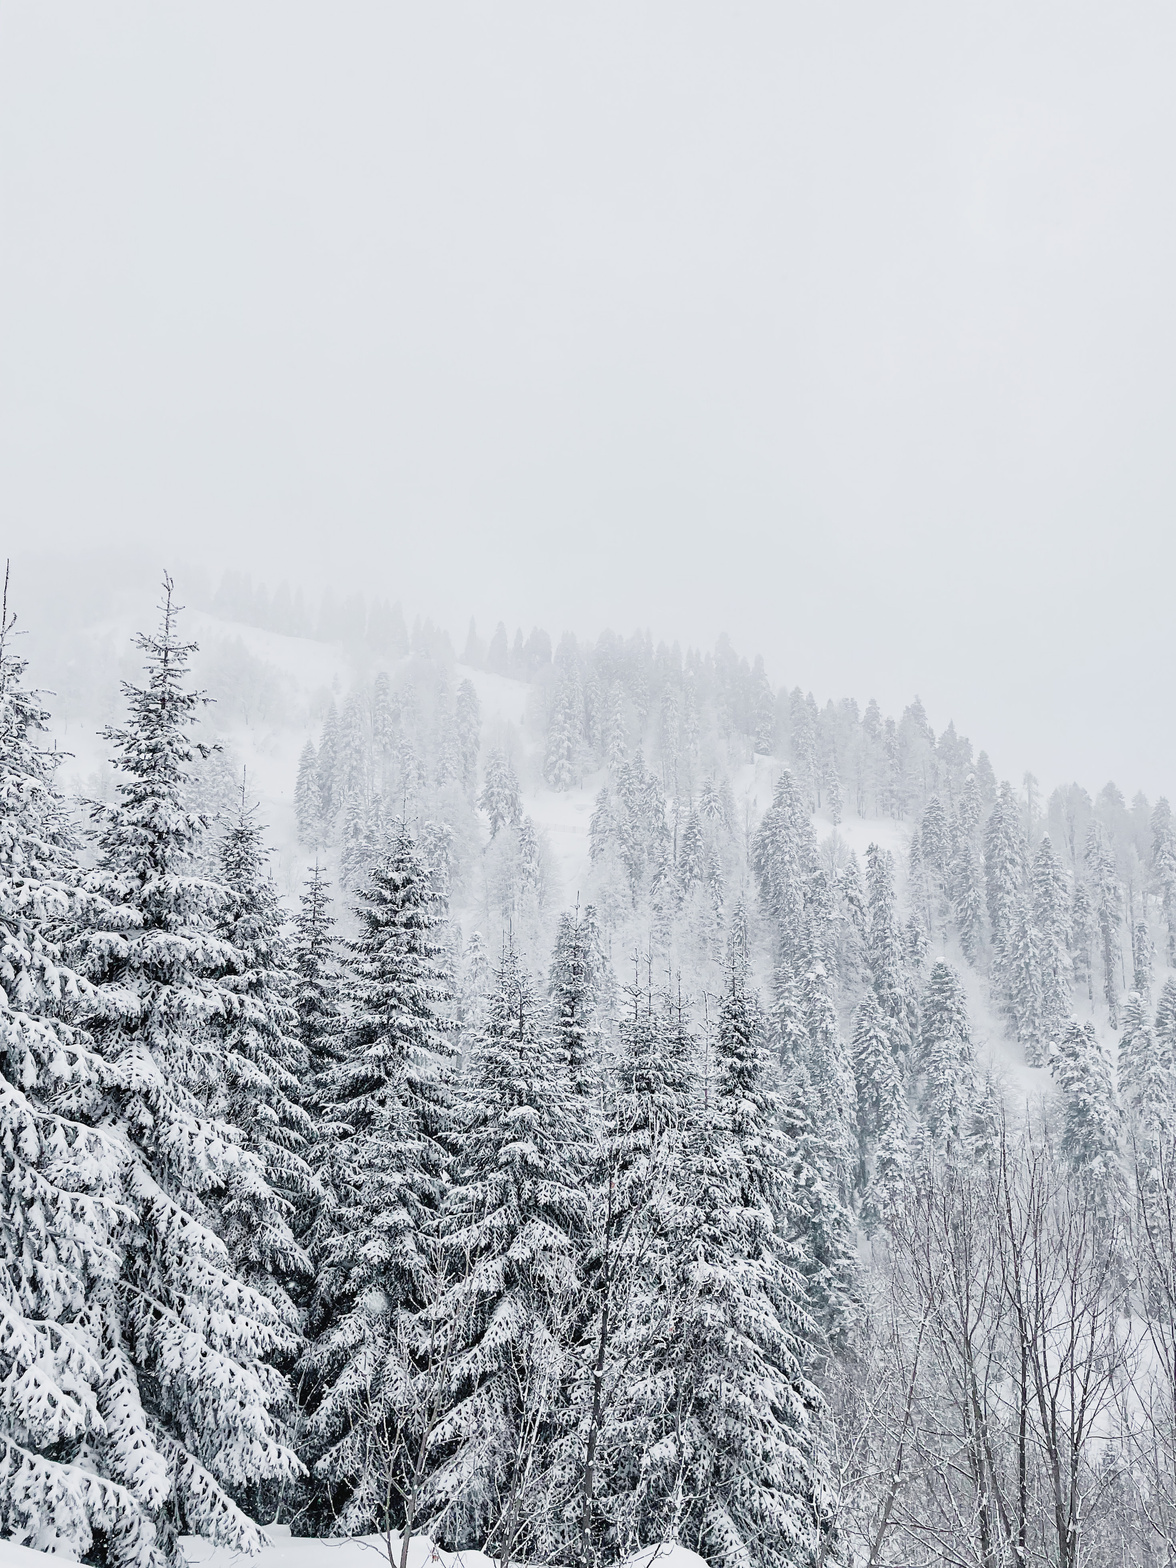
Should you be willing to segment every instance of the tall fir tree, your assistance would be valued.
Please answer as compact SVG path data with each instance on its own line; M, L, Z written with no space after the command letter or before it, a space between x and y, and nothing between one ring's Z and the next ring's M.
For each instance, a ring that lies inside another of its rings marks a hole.
M341 1057L343 1020L342 983L328 881L317 858L311 876L303 884L291 947L291 962L294 973L293 1001L295 1026L304 1056L309 1083L314 1087L325 1069Z
M224 838L221 849L222 880L233 896L220 918L220 930L240 956L239 970L224 981L239 1003L225 1023L223 1070L214 1105L224 1120L242 1130L244 1146L258 1156L266 1180L242 1186L226 1206L224 1237L240 1276L275 1302L293 1329L298 1321L287 1291L311 1272L309 1260L295 1238L319 1192L306 1158L313 1135L313 1124L304 1103L310 1063L296 1025L293 961L282 930L284 919L267 865L261 829L245 806L243 782L241 811Z
M1122 1199L1124 1184L1120 1153L1122 1115L1112 1064L1100 1045L1092 1023L1072 1022L1051 1055L1051 1068L1060 1093L1062 1104L1061 1151L1104 1213L1112 1211Z
M294 803L298 842L305 846L315 845L318 841L321 812L321 800L318 782L317 753L313 740L308 737L299 759L294 794Z
M975 1067L966 1000L959 976L942 958L933 965L923 1002L919 1046L923 1082L922 1110L929 1132L950 1153L959 1153L975 1093Z
M1122 921L1122 892L1113 858L1100 825L1092 821L1085 846L1085 863L1102 963L1104 996L1111 1028L1118 1028L1121 954L1119 933Z
M484 1022L471 1054L455 1136L456 1158L443 1216L442 1244L452 1282L434 1311L434 1326L445 1348L446 1410L436 1429L426 1505L433 1536L456 1549L477 1544L508 1559L540 1542L552 1516L544 1460L569 1374L569 1342L578 1289L576 1264L586 1212L571 1148L578 1127L554 1042L529 977L512 947L505 950L495 978Z
M736 958L717 1029L715 1086L702 1111L691 1198L678 1222L685 1243L670 1250L676 1266L663 1291L674 1312L660 1423L651 1431L643 1486L652 1523L649 1539L678 1540L719 1565L789 1565L809 1562L829 1530L829 1489L819 1455L820 1396L805 1374L806 1340L815 1332L798 1263L799 1249L789 1246L775 1214L791 1205L766 1049L745 971Z
M407 825L400 823L387 855L377 862L357 900L358 934L348 945L347 1010L337 1058L319 1077L323 1113L334 1135L319 1145L318 1170L326 1193L312 1240L317 1277L309 1324L313 1336L301 1364L309 1452L319 1489L315 1512L343 1535L395 1527L402 1519L407 1480L421 1441L421 1404L412 1397L413 1386L427 1373L428 1337L416 1320L435 1295L436 1263L432 1244L448 1174L452 1097L447 1066L449 1001L438 898Z
M488 754L478 806L488 815L492 839L503 827L518 827L522 819L522 801L517 777L511 761L502 751L495 749Z
M119 776L116 802L95 807L99 861L91 883L115 912L79 937L79 963L103 993L104 1013L91 1027L105 1064L101 1120L125 1147L130 1166L123 1275L92 1292L89 1309L101 1342L104 1380L127 1470L124 1481L155 1525L160 1553L178 1565L180 1532L207 1534L237 1549L257 1549L261 1536L231 1498L263 1483L277 1486L295 1479L301 1467L285 1441L289 1390L270 1362L294 1349L294 1335L269 1297L239 1280L221 1235L226 1214L245 1192L266 1207L264 1162L244 1145L245 1133L215 1115L224 1062L224 1029L242 1007L228 980L244 968L244 958L217 930L234 901L228 887L189 874L207 824L184 805L194 747L188 735L202 699L183 685L193 645L180 641L170 580L166 580L160 630L135 640L145 656L147 684L123 687L129 710L126 724L106 730Z
M93 1304L116 1289L122 1261L123 1230L118 1202L129 1172L118 1137L84 1125L100 1102L105 1073L81 1025L98 999L63 959L60 938L94 911L77 887L77 866L62 804L53 787L53 754L41 738L49 716L23 682L26 666L13 649L15 618L8 613L7 576L0 620L0 1139L6 1152L0 1179L0 1236L5 1282L0 1358L0 1523L8 1540L76 1560L97 1552L111 1564L154 1568L169 1555L157 1547L155 1518L166 1484L157 1454L140 1464L134 1436L120 1420L119 1385L108 1375L102 1317Z
M581 914L578 902L573 912L566 911L559 917L548 977L554 1039L564 1065L572 1094L583 1103L598 1099L602 1088L602 1032L598 1013L604 985L604 964L593 906L589 905Z

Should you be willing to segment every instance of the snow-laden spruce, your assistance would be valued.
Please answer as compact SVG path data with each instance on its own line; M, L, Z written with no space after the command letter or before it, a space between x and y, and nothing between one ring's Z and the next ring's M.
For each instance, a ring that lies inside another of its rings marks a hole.
M6 588L0 627L0 1147L0 1248L3 1258L0 1304L0 1530L17 1543L75 1558L100 1550L114 1566L160 1563L153 1517L167 1488L163 1467L137 1463L135 1439L125 1416L126 1397L95 1302L118 1290L126 1214L119 1202L127 1172L127 1152L117 1133L87 1126L101 1097L105 1074L80 1023L96 1010L98 999L62 958L60 938L94 911L94 901L80 896L67 819L52 784L55 758L41 739L48 716L23 682L25 663L15 654Z
M446 1408L433 1436L427 1504L431 1535L452 1547L478 1544L510 1561L513 1554L542 1558L540 1533L551 1516L544 1465L568 1377L568 1345L578 1303L577 1257L586 1214L575 1147L583 1135L582 1108L574 1105L546 1014L516 952L508 945L496 972L482 1025L474 1041L455 1128L455 1164L442 1218L443 1254L451 1284L430 1314L445 1369Z
M170 583L166 583L160 630L136 640L146 662L146 686L123 685L129 711L126 724L106 731L118 773L116 802L95 807L99 861L90 886L109 902L110 915L91 924L78 939L79 964L99 991L102 1010L91 1026L104 1065L97 1119L124 1150L127 1172L119 1195L126 1209L121 1275L90 1288L86 1308L101 1349L112 1470L156 1528L160 1557L179 1563L178 1534L199 1532L235 1549L257 1549L261 1534L233 1500L253 1485L293 1482L302 1469L287 1440L288 1387L271 1360L294 1349L294 1336L282 1311L263 1293L240 1280L223 1238L234 1208L244 1201L278 1216L281 1202L268 1186L264 1160L248 1147L245 1132L221 1116L227 1033L243 1013L235 983L247 960L219 931L235 902L229 887L189 873L207 825L185 805L193 746L188 736L202 699L183 685L193 645L179 640Z
M357 900L358 935L349 945L346 1022L315 1084L321 1122L317 1171L326 1193L309 1239L317 1273L309 1323L313 1336L301 1365L303 1397L310 1414L306 1433L317 1483L314 1516L342 1535L401 1525L425 1438L433 1382L428 1331L419 1315L438 1296L435 1226L448 1175L447 1137L452 1116L447 1071L450 996L439 935L440 903L408 828L401 823L386 854L375 864Z

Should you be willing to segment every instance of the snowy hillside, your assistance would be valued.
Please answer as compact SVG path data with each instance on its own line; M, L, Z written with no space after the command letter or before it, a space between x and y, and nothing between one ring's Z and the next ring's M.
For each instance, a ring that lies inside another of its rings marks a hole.
M1171 1359L1176 1089L1176 832L1168 801L996 780L985 752L911 702L901 715L785 689L722 638L712 651L654 646L647 637L468 636L459 660L444 632L357 597L319 611L235 586L184 614L169 600L143 635L122 615L72 627L48 673L60 690L53 757L9 626L0 645L1 1132L13 1294L0 1340L0 1500L13 1540L148 1568L157 1542L217 1568L255 1549L274 1568L363 1568L411 1534L410 1567L529 1563L598 1568L815 1568L816 1563L1008 1561L1018 1540L1074 1568L1072 1520L1087 1518L1088 1564L1145 1561L1175 1457ZM1103 1455L1129 1455L1110 1483Z

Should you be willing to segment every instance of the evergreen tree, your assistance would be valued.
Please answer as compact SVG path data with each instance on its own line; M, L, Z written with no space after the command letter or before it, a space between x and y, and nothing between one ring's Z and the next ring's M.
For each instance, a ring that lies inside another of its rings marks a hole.
M221 914L220 930L240 956L239 972L226 977L225 984L238 998L238 1006L226 1021L223 1070L215 1101L222 1119L243 1131L243 1145L258 1156L265 1181L244 1183L226 1206L224 1238L240 1277L270 1298L293 1328L298 1321L286 1291L294 1280L311 1272L308 1258L293 1238L292 1220L307 1210L319 1192L305 1157L312 1135L312 1123L302 1103L309 1062L299 1034L293 1000L294 974L276 891L267 870L262 831L244 805L244 785L241 812L222 843L222 879L234 898Z
M638 1505L645 1516L646 1540L679 1540L717 1564L790 1565L809 1561L827 1527L827 1483L822 1473L816 1431L821 1398L804 1373L805 1338L814 1332L797 1263L798 1251L788 1246L773 1212L790 1204L763 1039L741 967L736 961L719 1021L715 1091L702 1112L691 1201L677 1219L680 1242L668 1251L675 1268L662 1289L672 1319L664 1332L667 1349L657 1391L634 1382L643 1410L661 1413L648 1427Z
M1119 930L1122 920L1122 894L1113 859L1098 823L1092 821L1085 846L1085 860L1095 921L1099 937L1102 961L1105 999L1112 1029L1118 1027L1119 974Z
M959 1149L975 1094L975 1069L966 1001L958 975L942 958L933 965L923 1002L920 1035L920 1064L923 1075L922 1110L929 1131L950 1153Z
M489 752L483 777L483 786L478 801L479 808L486 812L489 819L492 839L503 826L518 827L522 819L522 803L518 780L511 762L502 751L496 749Z
M299 759L294 795L294 803L298 841L301 845L312 845L317 842L321 806L318 780L317 753L312 739L308 738Z
M0 1526L15 1543L77 1559L98 1550L113 1564L154 1566L164 1558L156 1549L153 1517L167 1482L157 1459L142 1466L118 1419L118 1391L107 1377L101 1320L90 1303L115 1287L122 1261L118 1197L126 1177L126 1161L118 1139L82 1125L100 1096L104 1073L79 1025L95 1004L89 988L64 961L57 937L86 914L61 801L53 790L53 756L39 739L49 716L22 683L26 665L12 649L14 622L7 609L7 576L0 620L0 1135L6 1155L0 1178L0 1222L5 1284L0 1359Z
M665 1287L674 1269L674 1250L683 1240L678 1224L690 1187L689 1163L696 1083L694 1043L684 1024L680 999L655 1008L651 985L641 986L638 960L620 1027L618 1050L589 1184L589 1229L583 1271L588 1307L574 1357L572 1457L563 1463L579 1513L575 1562L591 1563L604 1547L619 1555L632 1542L653 1539L664 1520L658 1511L663 1499L649 1496L641 1479L661 1413L656 1394L673 1361L667 1334L674 1320Z
M444 972L437 896L406 825L400 825L388 854L375 865L357 903L358 935L349 945L348 1008L339 1057L320 1077L325 1116L336 1134L320 1146L319 1172L327 1193L313 1239L318 1278L309 1321L314 1335L302 1361L304 1395L309 1411L308 1436L315 1476L326 1494L319 1506L338 1534L353 1534L397 1525L411 1454L423 1439L413 1422L421 1413L410 1392L428 1360L428 1335L416 1320L432 1298L436 1267L430 1244L446 1184L448 1161L445 1143L453 1114L446 1070L449 995Z
M1176 1084L1171 1057L1147 1013L1146 1000L1137 990L1127 996L1118 1052L1118 1085L1124 1104L1134 1115L1138 1123L1150 1134L1170 1125Z
M1139 919L1134 922L1132 931L1133 986L1146 1000L1150 1001L1153 972L1153 947L1148 925L1145 919Z
M339 714L333 698L323 719L316 762L319 802L319 817L321 832L328 834L342 799L339 777L340 765L339 755L341 744Z
M477 764L480 747L481 725L481 707L474 684L467 678L460 683L457 691L455 724L459 750L461 783L468 796L472 797L477 783Z
M557 696L549 727L544 763L544 777L551 788L560 791L570 789L578 776L583 737L583 698L578 671L572 658L561 655L559 662L561 666Z
M1007 999L1012 989L1010 972L1016 935L1018 910L1025 877L1025 847L1019 824L1020 811L1012 787L1007 781L1002 784L985 831L985 865L987 904L993 943L993 981L998 994Z
M1162 797L1157 801L1151 817L1152 840L1151 866L1160 896L1167 932L1167 961L1170 966L1176 966L1176 835L1171 808L1166 798Z
M578 904L573 912L564 912L559 919L547 982L551 999L553 1035L573 1095L582 1101L590 1101L600 1093L601 1053L602 1046L598 1010L603 981L603 960L592 905L587 906L582 915Z
M752 864L762 905L775 927L779 954L799 960L805 933L805 914L810 882L816 866L816 843L808 808L791 772L785 768L776 786L772 804L760 824L752 845Z
M435 1538L456 1548L477 1544L508 1559L547 1517L543 1458L568 1375L568 1339L577 1294L576 1259L585 1216L570 1145L578 1129L554 1045L529 979L513 949L507 948L498 970L483 1027L473 1047L456 1135L457 1157L443 1220L443 1244L453 1282L436 1309L436 1323L446 1350L448 1405L436 1432L427 1506Z
M300 1472L283 1434L289 1390L268 1362L295 1344L279 1310L265 1295L238 1280L218 1229L226 1212L247 1193L267 1206L264 1163L214 1111L224 1063L224 1025L241 1011L240 998L226 981L245 966L241 955L216 929L235 901L228 887L189 875L206 823L184 808L193 748L187 736L202 699L182 685L193 646L178 639L171 584L167 579L160 632L135 639L146 657L147 685L122 687L130 709L126 725L107 730L121 778L116 803L97 807L99 863L92 885L117 908L113 918L86 932L78 947L86 973L103 989L104 1014L91 1025L105 1066L100 1120L122 1143L130 1164L122 1277L101 1282L90 1295L88 1312L99 1340L113 1440L127 1461L121 1477L155 1526L159 1551L178 1564L180 1532L205 1533L237 1549L256 1549L259 1533L229 1497L262 1483L281 1484Z
M339 1059L343 1024L340 975L328 883L317 859L311 877L304 882L299 911L295 919L291 958L294 975L293 1003L296 1029L310 1082L315 1084L327 1066Z
M1073 1021L1051 1056L1051 1067L1062 1098L1062 1128L1061 1151L1104 1210L1111 1210L1121 1197L1124 1184L1119 1152L1121 1113L1111 1063L1099 1045L1093 1024Z
M874 992L878 1000L897 1059L901 1066L909 1053L912 1036L912 1023L908 982L901 934L896 917L891 857L874 843L867 848L868 921L866 943L866 955Z
M1050 1045L1062 1035L1070 1014L1073 965L1070 954L1070 900L1067 879L1049 836L1044 835L1032 864L1031 916L1034 928L1039 933L1040 1031L1037 1039L1039 1063L1047 1059Z

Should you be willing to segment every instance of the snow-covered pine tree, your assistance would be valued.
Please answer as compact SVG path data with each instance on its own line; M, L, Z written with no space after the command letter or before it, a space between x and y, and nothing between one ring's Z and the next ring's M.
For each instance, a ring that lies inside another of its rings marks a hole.
M775 929L778 954L798 961L805 936L805 913L808 887L817 863L816 843L808 808L791 771L785 768L777 782L772 804L760 823L752 844L752 863L761 902Z
M976 830L980 813L979 799L974 775L969 775L951 830L951 851L949 867L949 888L952 910L964 955L971 964L978 965L982 944L982 915L985 899L983 862L976 840Z
M1153 962L1154 952L1150 931L1146 919L1139 918L1134 921L1132 928L1132 954L1133 988L1150 1004L1154 967Z
M885 1019L892 1046L901 1069L910 1052L914 1021L911 1015L909 979L906 970L902 937L896 914L891 856L873 842L867 849L867 886L868 890L866 956L874 991Z
M318 783L317 753L313 740L308 737L299 759L294 794L294 803L298 842L305 846L317 844L321 811L321 801Z
M1166 798L1161 797L1154 807L1151 818L1152 844L1151 867L1162 906L1167 932L1167 961L1170 966L1176 966L1176 836L1171 808Z
M481 707L474 684L467 678L459 684L456 698L455 723L459 749L461 784L467 795L472 798L476 787L478 758L481 740Z
M1112 1065L1099 1043L1093 1024L1073 1021L1052 1053L1050 1064L1062 1098L1062 1127L1061 1152L1086 1185L1102 1211L1113 1210L1123 1195L1123 1174L1120 1159L1122 1116Z
M1104 995L1112 1028L1118 1028L1120 982L1119 967L1120 961L1119 932L1122 921L1122 891L1114 861L1099 823L1091 822L1085 848L1085 863L1095 921L1099 937L1103 971Z
M504 827L518 827L522 819L522 803L518 780L509 758L497 747L488 754L483 779L483 785L477 804L488 815L492 839Z
M105 1064L100 1120L123 1145L129 1162L122 1278L102 1282L91 1292L87 1310L101 1350L107 1419L106 1466L133 1494L156 1529L159 1552L170 1562L181 1563L177 1536L185 1530L210 1536L233 1549L257 1549L261 1535L230 1498L264 1482L281 1485L301 1472L284 1436L289 1390L269 1360L292 1350L294 1339L280 1311L264 1294L239 1280L218 1229L231 1196L267 1186L263 1162L214 1111L224 1067L224 1027L240 1010L240 999L226 982L245 962L216 928L234 902L229 888L187 873L207 824L184 807L193 747L188 735L202 700L183 686L192 645L179 640L170 579L165 579L161 629L135 641L146 657L147 684L123 687L129 710L126 724L106 730L120 778L115 803L95 807L99 861L90 885L114 908L110 917L87 929L78 939L79 965L103 993L104 1013L90 1026Z
M645 1442L647 1458L639 1489L645 1541L678 1540L717 1565L773 1566L809 1563L827 1529L829 1493L819 1454L820 1395L805 1375L805 1342L814 1332L795 1250L785 1239L774 1213L792 1205L765 1045L744 969L736 958L717 1033L715 1083L701 1114L691 1199L676 1221L685 1243L671 1249L677 1270L662 1288L674 1314L657 1398L645 1402L654 1413Z
M342 797L339 780L340 723L336 702L332 699L324 716L317 753L316 767L319 798L319 812L320 830L328 838Z
M417 1386L429 1373L430 1337L419 1316L436 1294L437 1263L432 1245L448 1172L447 1146L454 1111L447 1070L449 997L440 932L439 900L407 826L401 822L387 854L376 863L357 901L358 934L347 946L346 1017L337 1060L320 1075L319 1095L335 1136L317 1146L317 1166L326 1194L312 1238L317 1278L309 1325L313 1336L301 1364L309 1452L321 1491L316 1509L339 1535L398 1526L424 1432Z
M665 1285L674 1273L674 1249L684 1242L677 1223L689 1198L691 1132L696 1086L695 1045L686 1026L680 997L665 996L656 1007L651 984L641 985L640 959L634 954L635 980L627 990L617 1052L588 1180L588 1230L582 1273L587 1302L574 1347L571 1410L575 1420L556 1457L570 1501L574 1561L581 1566L624 1551L627 1543L647 1540L657 1527L648 1510L657 1506L642 1481L650 1439L663 1413L659 1393L672 1352L667 1336L676 1318Z
M335 938L329 884L317 858L311 876L304 882L294 926L290 957L294 975L292 998L297 1036L301 1042L309 1083L314 1086L323 1070L340 1057L342 1023L341 977Z
M993 985L999 996L1007 1001L1011 991L1009 971L1012 964L1020 897L1025 879L1025 846L1020 826L1020 808L1011 784L1004 781L985 830L985 867L987 904L992 936Z
M593 906L587 906L581 914L578 902L573 911L565 911L559 919L548 975L548 987L551 1000L553 1036L573 1095L581 1102L598 1101L602 1086L602 1044L598 1010L604 979L604 966Z
M151 1465L138 1472L118 1424L118 1390L107 1376L101 1325L90 1309L91 1299L114 1288L121 1268L121 1220L117 1200L126 1176L125 1152L117 1138L82 1125L99 1096L104 1071L79 1023L95 1003L85 984L63 961L57 936L86 914L63 808L53 789L53 756L39 739L49 715L22 682L26 666L12 648L15 621L7 607L7 574L0 620L0 1139L6 1154L0 1180L0 1238L5 1284L0 1353L0 1525L6 1538L25 1546L78 1559L96 1552L118 1568L154 1568L164 1556L156 1550Z
M581 1131L546 1017L516 952L508 945L497 971L482 1028L473 1046L455 1133L456 1159L443 1215L442 1242L452 1282L433 1313L447 1368L447 1406L435 1432L425 1506L434 1538L456 1549L475 1545L508 1561L544 1539L552 1518L545 1459L569 1373L569 1340L578 1298L576 1267L586 1212L572 1148Z
M584 702L580 679L574 653L561 649L556 661L559 668L558 689L549 727L544 763L544 777L551 788L560 791L569 790L578 775L583 741Z
M854 1077L841 1031L828 972L815 943L810 943L810 956L802 986L807 1051L805 1057L810 1092L809 1111L823 1150L827 1175L844 1202L848 1200L852 1184L857 1135L855 1111L856 1101Z
M943 958L933 964L923 1002L918 1055L923 1079L921 1105L923 1117L932 1136L950 1153L958 1152L966 1130L975 1090L975 1067L966 1000L959 976Z
M1071 935L1069 927L1071 900L1067 876L1048 836L1044 835L1033 859L1031 877L1031 912L1033 924L1040 936L1039 962L1041 1009L1040 1015L1039 1062L1047 1060L1050 1045L1064 1033L1070 1014L1073 965L1070 951Z
M866 992L854 1016L853 1055L859 1146L857 1183L863 1189L868 1178L868 1163L875 1147L901 1110L902 1096L901 1081L888 1033L887 1024L876 997L872 992Z
M294 1001L295 975L291 953L282 931L284 919L268 868L261 828L245 805L243 782L241 810L221 845L222 880L234 897L220 917L220 930L240 956L240 972L227 976L224 985L238 997L238 1006L225 1021L223 1068L214 1107L223 1120L242 1131L244 1146L258 1156L266 1180L237 1183L223 1209L223 1236L240 1277L274 1301L293 1330L298 1320L287 1291L311 1272L309 1259L294 1239L294 1226L304 1230L307 1213L320 1193L306 1159L314 1128L304 1104L310 1060L299 1033Z
M1171 1128L1176 1087L1172 1060L1148 1014L1146 998L1134 990L1127 997L1124 1009L1123 1026L1118 1049L1118 1086L1123 1103L1146 1135L1153 1136L1162 1128Z

